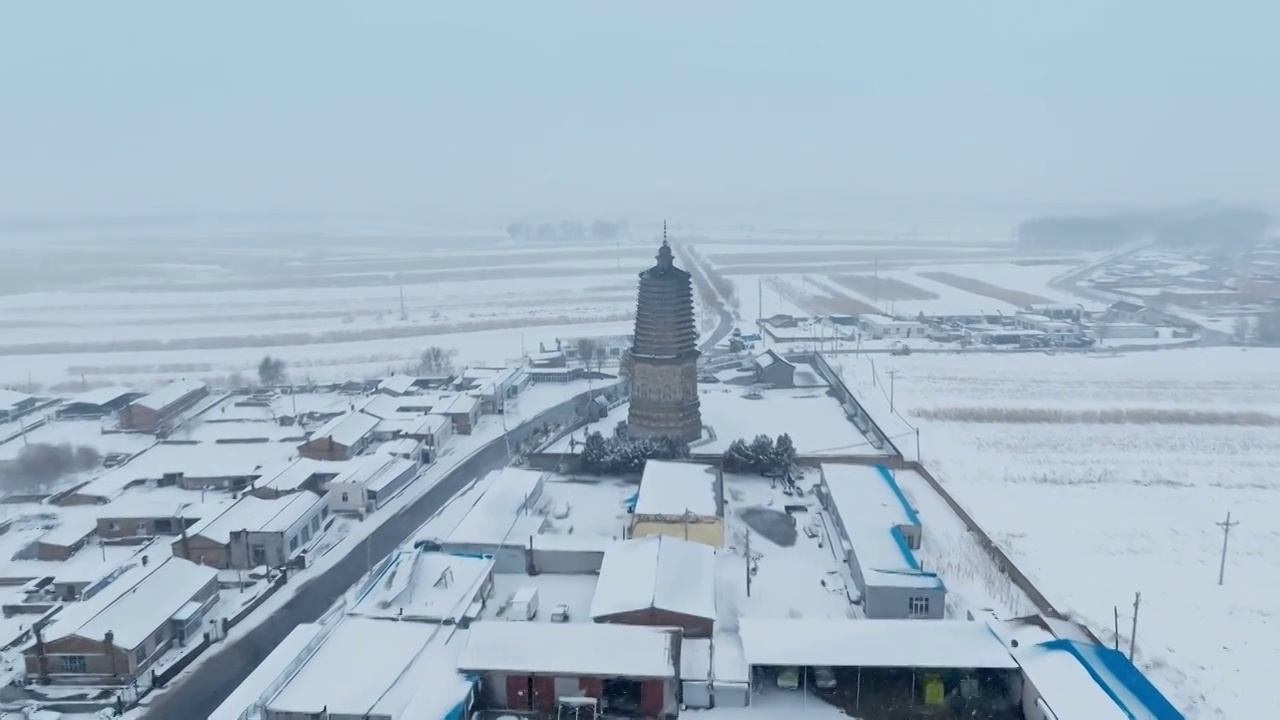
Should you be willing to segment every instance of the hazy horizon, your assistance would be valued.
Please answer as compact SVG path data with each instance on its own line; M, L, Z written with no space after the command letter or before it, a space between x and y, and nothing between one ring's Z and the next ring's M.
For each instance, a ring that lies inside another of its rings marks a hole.
M1091 1L1048 8L1001 1L984 14L967 7L900 8L717 2L628 6L582 2L426 6L408 2L185 6L153 2L113 5L9 5L0 10L0 74L7 92L0 130L8 140L0 180L0 218L276 215L421 218L444 224L500 228L510 220L671 217L690 223L1010 222L1042 212L1176 205L1210 199L1276 208L1280 167L1263 156L1280 121L1280 99L1266 91L1280 56L1270 35L1280 10L1260 3L1185 7L1142 0L1121 5Z

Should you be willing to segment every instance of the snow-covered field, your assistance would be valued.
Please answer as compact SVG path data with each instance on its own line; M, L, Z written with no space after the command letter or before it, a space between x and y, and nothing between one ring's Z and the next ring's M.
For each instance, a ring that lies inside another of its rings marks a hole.
M946 355L876 358L881 385L873 389L867 360L844 362L845 377L865 392L882 393L887 370L896 370L895 406L906 422L920 426L923 460L1059 608L1078 615L1103 638L1110 641L1117 606L1122 647L1128 644L1135 592L1141 592L1136 654L1158 684L1193 718L1269 717L1276 707L1266 673L1280 658L1280 633L1273 632L1280 615L1271 593L1280 575L1280 537L1273 522L1280 509L1280 350L1192 349L1116 356L1038 355L970 357ZM1224 586L1217 585L1223 521L1229 511L1240 524L1231 531Z

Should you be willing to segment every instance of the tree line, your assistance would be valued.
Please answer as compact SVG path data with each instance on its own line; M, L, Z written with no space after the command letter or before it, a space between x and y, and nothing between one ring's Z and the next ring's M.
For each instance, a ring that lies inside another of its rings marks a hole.
M1227 249L1251 247L1264 240L1275 224L1275 218L1265 211L1249 207L1215 206L1098 215L1056 216L1036 218L1022 222L1016 229L1017 242L1025 249L1043 250L1104 251L1116 249L1128 244L1149 239L1167 247L1213 247Z

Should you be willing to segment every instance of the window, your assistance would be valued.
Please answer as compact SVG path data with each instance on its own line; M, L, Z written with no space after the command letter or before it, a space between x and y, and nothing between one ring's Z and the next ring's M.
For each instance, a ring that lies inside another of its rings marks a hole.
M156 519L154 523L155 532L162 534L173 532L173 521L169 519Z
M329 509L327 505L323 505L321 511L321 518L327 518L329 514Z
M299 541L297 536L290 537L289 544L290 552L296 551L298 547Z
M320 520L321 520L319 515L313 517L311 524L311 528L314 533L319 530L320 524Z
M147 648L147 644L145 641L134 651L134 657L136 665L140 667L144 664L148 656Z
M149 534L147 525L144 521L137 524L137 535L147 535Z
M255 566L261 566L267 564L267 556L266 549L263 545L255 544L250 546L251 563Z
M66 655L61 657L61 672L68 674L83 674L87 672L87 667L86 658L81 655Z
M307 543L310 539L311 535L308 527L303 527L301 534L301 543Z
M349 493L344 491L341 495L341 500L344 502L349 502Z
M920 597L909 597L909 606L908 617L927 617L929 614L930 602L930 598L925 595Z
M111 532L117 532L119 529L119 524L113 521L109 521L107 524L108 530ZM70 657L76 657L75 655ZM83 658L80 659L83 660Z

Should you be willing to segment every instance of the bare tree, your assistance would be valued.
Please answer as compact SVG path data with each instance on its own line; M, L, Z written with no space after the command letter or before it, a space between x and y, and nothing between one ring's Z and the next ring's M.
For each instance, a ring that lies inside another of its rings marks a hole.
M258 367L258 375L261 384L270 386L283 384L286 379L286 363L281 359L268 355L261 360Z
M457 350L447 349L437 346L427 347L420 355L418 364L416 369L418 374L423 375L439 376L450 375L455 372L454 358L457 354Z
M619 377L629 381L632 377L634 368L634 359L628 350L624 352L620 359L619 372Z
M596 341L590 338L579 338L576 343L576 347L579 358L586 368L590 369L593 363L597 358L601 351Z

